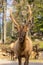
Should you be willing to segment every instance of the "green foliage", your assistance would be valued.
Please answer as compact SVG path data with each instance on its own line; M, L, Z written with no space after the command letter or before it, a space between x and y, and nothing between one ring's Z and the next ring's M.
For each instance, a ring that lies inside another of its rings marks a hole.
M0 25L0 40L1 38L1 23Z
M32 11L33 11L33 18L34 18L34 27L33 27L33 30L34 32L42 31L43 32L43 4L42 4L43 0L24 0L23 2L22 1L18 3L17 5L15 6L17 10L16 13L14 14L14 16L17 15L15 18L16 18L17 21L20 23L22 22L23 23L24 21L27 20L27 14L28 14L28 10L27 10L27 2L28 2L32 4L33 3L34 6L32 7ZM24 2L26 2L24 3ZM33 8L34 7L34 8Z
M7 30L7 36L10 36L11 34L12 25L11 21L9 22L7 22L7 28L6 26Z
M24 0L24 1L23 0L16 0L17 4L14 6L16 10L15 12L13 12L14 17L18 23L20 24L26 23L24 21L27 20L27 14L29 14L28 9L27 9L27 4L29 4L30 3L31 6L33 4L33 6L31 7L33 12L33 18L34 18L34 20L32 24L34 24L34 26L31 29L33 32L35 32L35 33L39 33L40 31L43 32L43 0ZM8 24L9 28L11 27ZM28 2L30 2L28 3ZM9 31L10 32L10 31ZM10 34L10 33L9 34ZM15 35L14 36L15 36Z
M28 1L30 4L35 1L33 0L29 0Z
M19 3L20 1L21 0L17 0L15 1Z
M14 16L18 23L19 21L19 24L26 23L24 22L26 19L26 22L28 17L27 16L27 13L29 17L29 13L28 10L30 9L27 8L28 2L27 0L22 1L22 0L18 3L17 4L16 6L15 4L16 12L15 11Z
M34 22L34 26L33 30L39 32L39 31L43 32L43 3L42 5L43 0L34 0L34 5L33 12Z

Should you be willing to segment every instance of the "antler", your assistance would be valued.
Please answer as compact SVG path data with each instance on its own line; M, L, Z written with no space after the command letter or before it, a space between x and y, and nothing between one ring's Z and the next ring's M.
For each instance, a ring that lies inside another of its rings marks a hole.
M28 24L29 26L32 20L32 13L30 5L28 3L27 7L28 9L27 20L24 28L26 32L28 29ZM30 29L30 26L29 27Z
M28 13L29 17L28 15L28 21L31 21L32 19L32 11L30 5L28 3L27 7L28 9Z
M10 16L15 25L16 25L17 29L18 31L20 27L20 26L16 21L14 18L13 14L12 16L12 11L10 9Z

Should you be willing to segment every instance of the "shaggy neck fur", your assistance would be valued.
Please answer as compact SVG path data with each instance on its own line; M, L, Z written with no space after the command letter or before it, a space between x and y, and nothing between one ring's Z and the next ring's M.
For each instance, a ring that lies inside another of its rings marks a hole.
M22 31L19 38L20 47L22 51L25 49L24 42L25 42L26 32L24 32Z

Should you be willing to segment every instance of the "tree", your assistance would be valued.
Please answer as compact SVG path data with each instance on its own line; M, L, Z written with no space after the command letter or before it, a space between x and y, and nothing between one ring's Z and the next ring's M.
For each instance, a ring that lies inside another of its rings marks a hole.
M2 18L2 30L1 34L2 42L5 43L6 41L6 20L5 22L6 16L6 12L5 14L6 10L6 2L8 1L4 0L5 1L1 0L0 1L1 5L0 3L0 7L2 10L3 15Z
M28 21L31 19L32 19L32 12L31 7L28 2L28 0L19 0L19 3L18 0L16 0L17 4L14 5L14 6L16 10L16 11L17 12L13 13L16 20L19 24L23 24L26 23L25 20ZM30 16L29 17L29 15L30 15Z
M43 3L42 5L43 1L43 0L34 0L34 6L33 10L32 8L33 12L34 24L33 22L34 26L31 28L31 32L34 36L35 33L37 35L34 37L41 38L42 38L43 32L43 18L42 20L43 16L43 11L42 13L43 9Z
M34 20L33 21L32 23L33 27L31 27L32 34L33 33L38 33L40 35L42 31L43 34L43 0L20 0L22 1L19 0L19 2L17 1L16 0L17 4L15 5L16 11L14 14L14 16L18 23L19 21L22 25L26 19L27 22L27 19L29 16L29 12L28 12L29 10L30 9L26 9L28 4L31 4L29 5L33 7L31 7L32 9L32 13L34 14L30 16L31 19L31 16L32 16ZM34 6L32 6L33 3ZM28 16L27 18L27 13L28 15Z

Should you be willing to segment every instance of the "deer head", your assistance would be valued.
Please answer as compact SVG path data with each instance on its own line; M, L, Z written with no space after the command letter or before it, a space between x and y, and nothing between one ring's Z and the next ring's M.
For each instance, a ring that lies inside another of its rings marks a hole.
M24 25L19 25L14 18L12 14L12 11L10 9L10 16L13 21L15 24L19 32L19 40L21 41L22 39L22 43L24 41L26 34L26 33L28 29L28 25L32 18L32 16L31 18L32 14L31 9L29 4L27 7L29 9L28 13L29 11L29 15L28 19Z
M19 39L22 44L25 39L26 33L26 31L24 30L24 26L21 26L19 32Z

